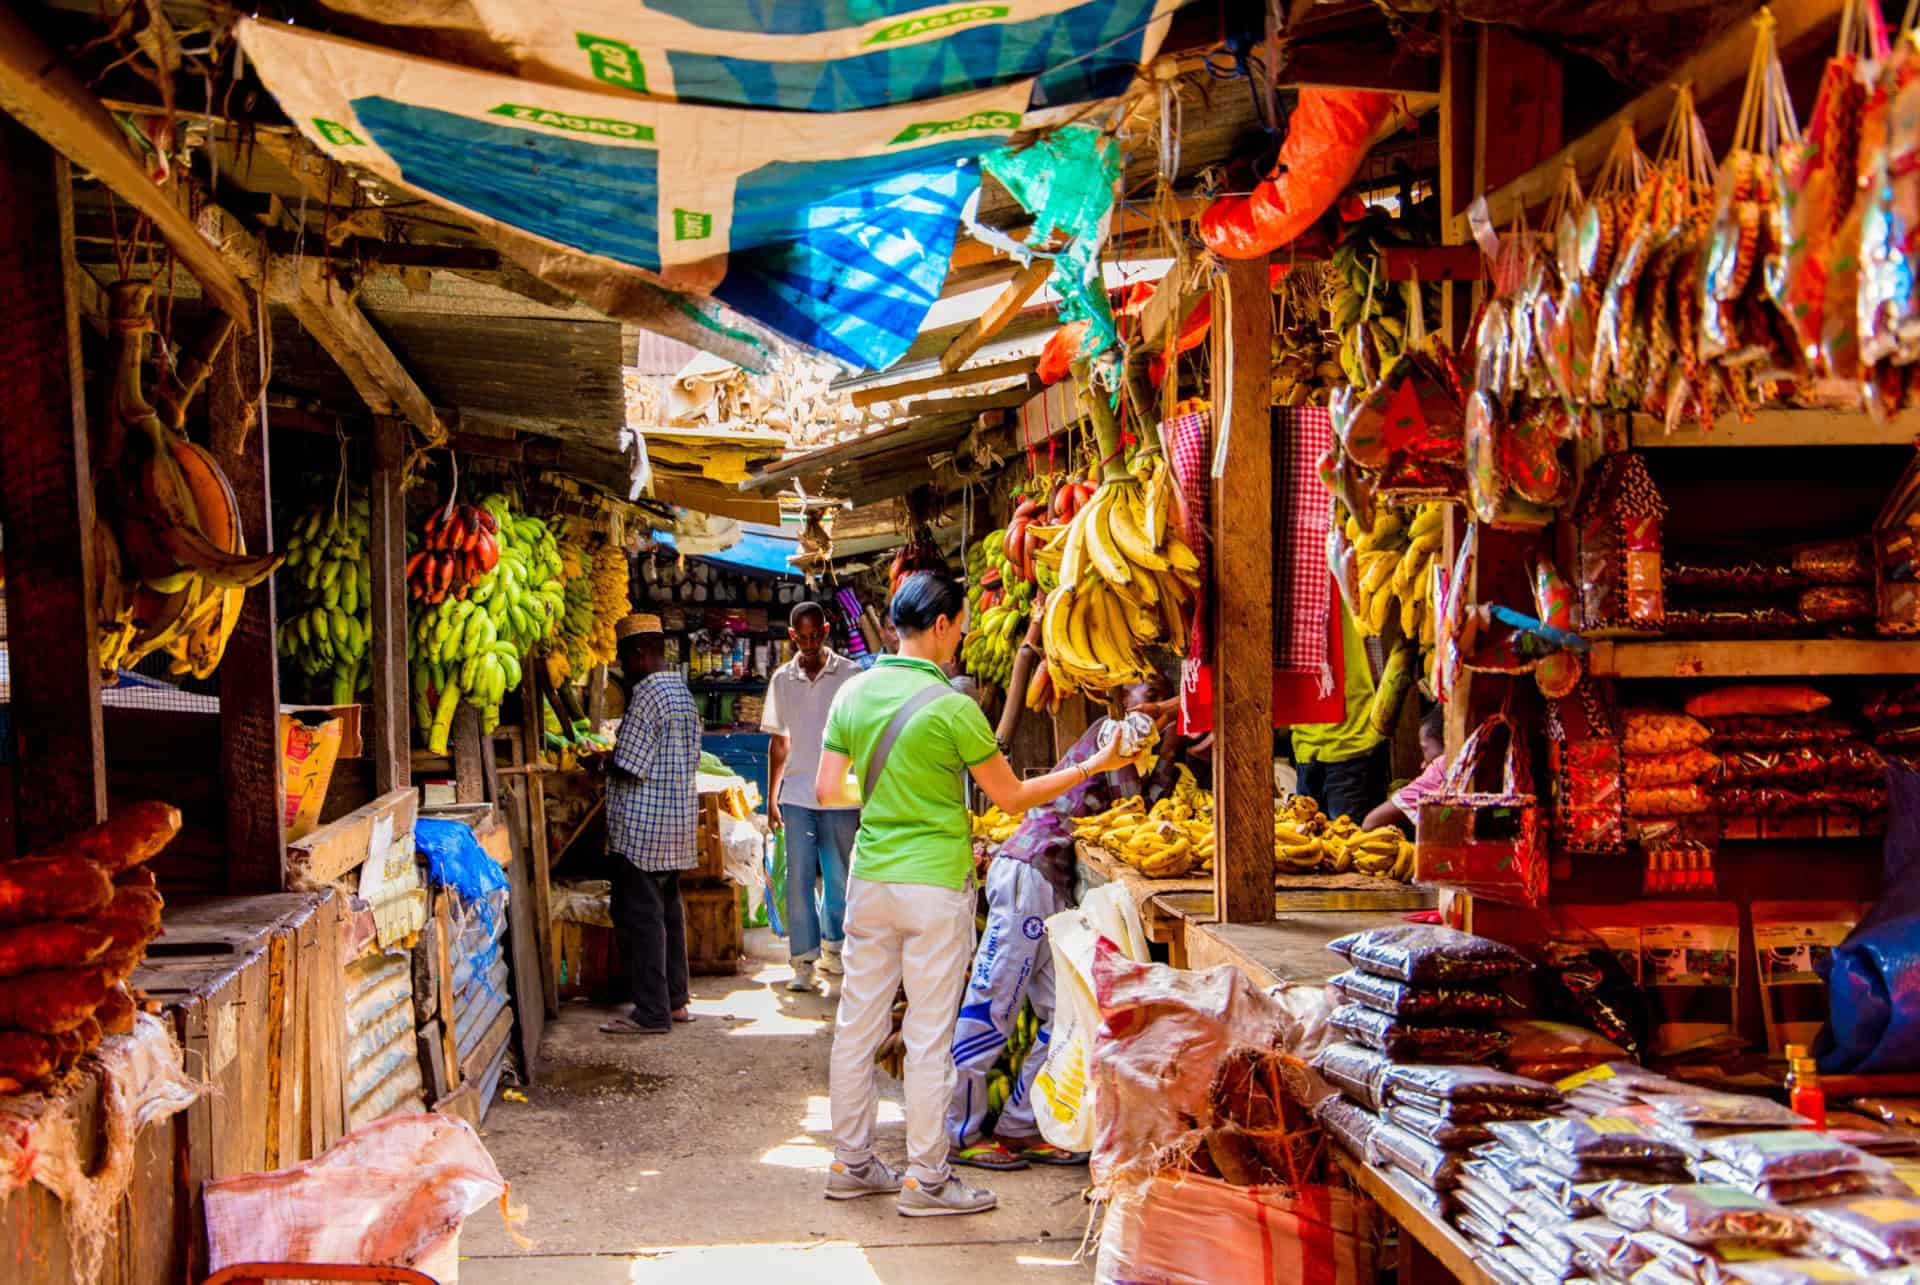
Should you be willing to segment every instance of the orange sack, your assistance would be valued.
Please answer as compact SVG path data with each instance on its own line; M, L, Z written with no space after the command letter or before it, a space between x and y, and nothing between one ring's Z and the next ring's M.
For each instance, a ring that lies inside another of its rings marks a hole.
M1351 181L1376 134L1392 112L1393 95L1366 91L1302 88L1271 176L1259 184L1248 198L1226 197L1214 202L1202 215L1200 231L1207 248L1227 258L1256 258L1295 240L1322 216Z
M1697 718L1710 717L1772 716L1811 713L1825 708L1831 704L1830 698L1811 687L1799 684L1738 684L1712 690L1693 697L1684 705L1687 713Z

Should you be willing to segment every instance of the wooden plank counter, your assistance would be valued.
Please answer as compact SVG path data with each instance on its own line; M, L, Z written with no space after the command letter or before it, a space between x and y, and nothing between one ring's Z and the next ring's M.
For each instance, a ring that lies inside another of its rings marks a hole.
M1410 1193L1413 1179L1357 1160L1335 1147L1332 1153L1355 1187L1367 1193L1402 1231L1398 1279L1402 1285L1422 1285L1454 1279L1467 1285L1494 1285L1493 1279L1476 1262L1471 1244L1456 1230L1421 1206Z
M1347 967L1327 946L1327 942L1346 933L1401 924L1408 910L1367 908L1341 909L1295 909L1282 898L1271 924L1225 924L1185 919L1186 967L1201 969L1224 963L1235 963L1262 989L1286 983L1321 983Z

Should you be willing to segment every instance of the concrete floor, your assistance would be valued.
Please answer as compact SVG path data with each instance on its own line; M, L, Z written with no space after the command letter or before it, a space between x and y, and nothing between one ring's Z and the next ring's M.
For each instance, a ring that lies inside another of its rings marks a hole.
M1000 1208L984 1216L901 1219L887 1198L828 1203L821 1195L830 1148L826 1091L834 1002L830 994L790 995L784 944L762 930L749 934L750 962L738 977L694 978L694 1023L665 1038L606 1038L595 1029L611 1011L570 1003L547 1029L541 1080L527 1091L528 1103L496 1100L481 1131L527 1218L521 1229L534 1247L518 1249L490 1209L469 1219L462 1243L462 1285L601 1285L776 1280L783 1285L966 1285L1013 1280L1084 1282L1092 1279L1091 1263L1073 1263L1086 1224L1085 1169L1035 1169L1006 1175L962 1172L999 1193ZM878 1142L882 1155L899 1164L905 1156L899 1085L884 1077Z

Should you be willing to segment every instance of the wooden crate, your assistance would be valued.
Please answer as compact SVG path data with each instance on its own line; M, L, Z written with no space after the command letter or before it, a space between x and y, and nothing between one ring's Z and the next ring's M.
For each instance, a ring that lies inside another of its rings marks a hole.
M697 975L726 975L738 972L743 956L743 933L739 904L739 886L724 881L701 883L683 881L681 888L685 914L687 954L690 972Z
M557 976L561 998L581 998L616 1003L627 989L612 930L603 926L556 919L554 926Z
M721 809L722 797L718 794L704 794L700 796L700 813L697 843L699 858L699 865L683 875L683 883L707 884L721 880L724 875L724 851L721 836Z

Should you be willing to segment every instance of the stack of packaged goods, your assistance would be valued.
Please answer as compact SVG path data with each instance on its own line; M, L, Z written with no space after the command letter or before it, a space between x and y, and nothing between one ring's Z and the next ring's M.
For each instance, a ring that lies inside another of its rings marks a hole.
M1646 857L1644 892L1657 895L1714 890L1713 841L1718 829L1712 817L1714 800L1710 785L1720 763L1709 747L1712 732L1694 717L1659 709L1628 710L1624 718L1626 811Z
M1687 712L1708 723L1719 758L1715 800L1726 838L1761 839L1849 836L1884 832L1887 803L1884 757L1854 720L1833 714L1829 696L1801 684L1742 684L1711 689L1687 701Z
M1698 555L1668 551L1663 564L1667 595L1665 627L1668 634L1723 638L1780 638L1814 634L1848 634L1871 624L1875 614L1873 567L1864 541L1843 538L1783 551L1742 556Z
M1886 758L1920 771L1920 682L1901 689L1874 691L1863 702L1862 712L1869 726L1872 743Z
M1328 1131L1358 1158L1395 1167L1412 1178L1431 1211L1450 1215L1456 1207L1451 1198L1468 1148L1488 1140L1486 1121L1544 1114L1560 1096L1550 1086L1467 1063L1485 1063L1511 1039L1496 1023L1522 1010L1500 986L1529 967L1524 956L1500 943L1435 925L1404 925L1348 935L1329 943L1351 966L1331 983L1344 1000L1329 1022L1347 1041L1327 1047L1315 1061L1315 1069L1343 1092L1320 1103L1316 1114Z

